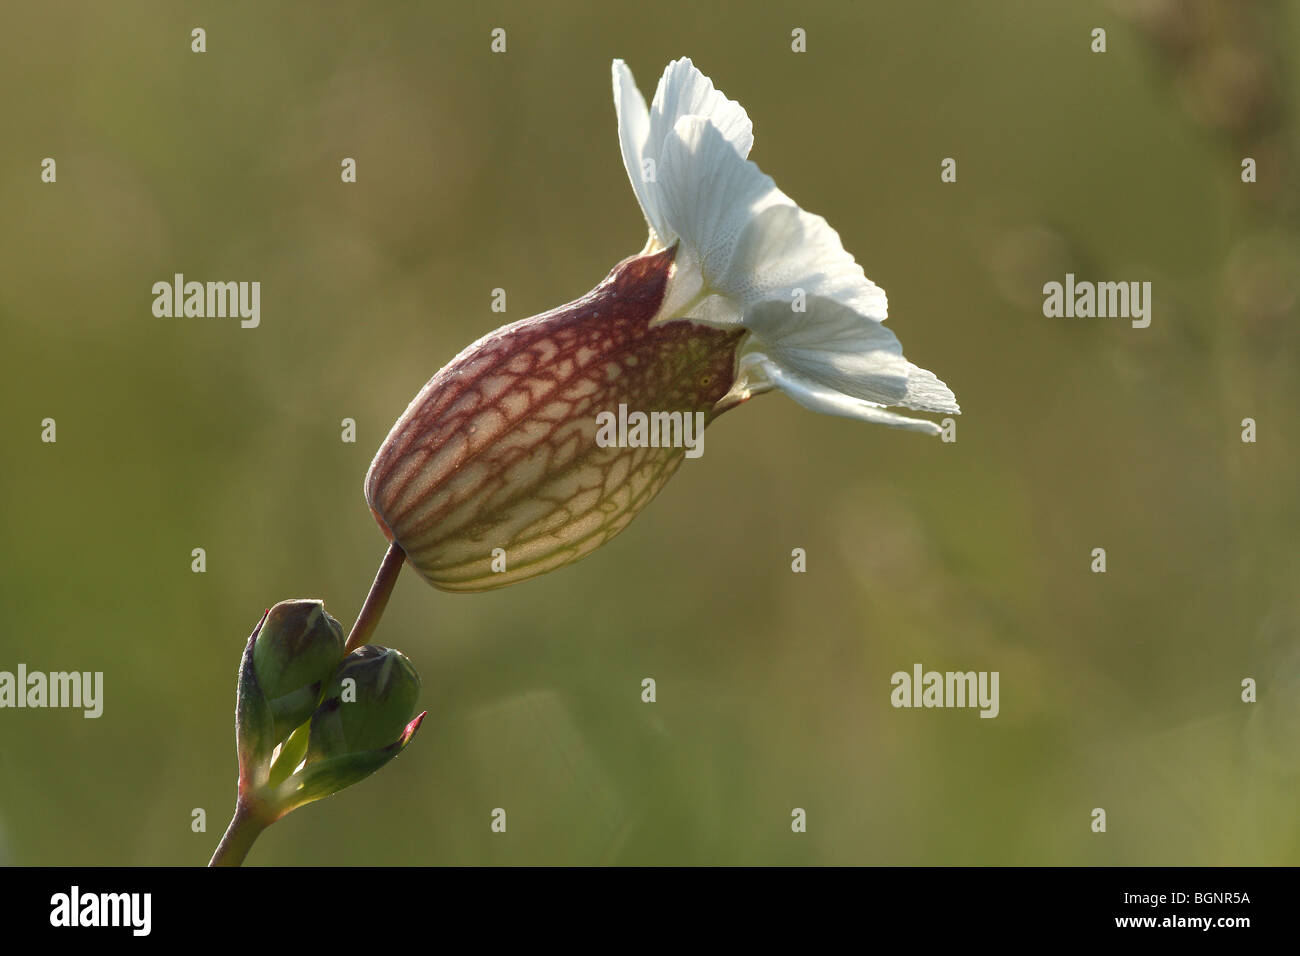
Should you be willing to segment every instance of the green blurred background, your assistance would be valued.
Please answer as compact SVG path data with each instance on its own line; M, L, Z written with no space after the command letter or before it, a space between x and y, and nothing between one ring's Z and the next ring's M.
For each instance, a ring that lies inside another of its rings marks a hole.
M373 779L284 819L257 843L250 864L698 863L1299 864L1300 648L1297 113L1300 6L1287 3L581 3L235 3L22 4L0 28L0 292L1 352L0 669L104 671L105 715L89 721L75 711L0 710L0 860L15 864L204 864L225 827L234 800L233 681L243 642L264 608L287 597L320 597L347 626L356 614L386 544L362 500L362 476L392 421L443 362L503 319L489 310L491 289L505 287L512 320L579 296L644 242L644 226L619 158L609 60L626 58L647 98L667 61L688 54L755 122L754 160L807 209L825 214L891 301L891 322L911 359L949 382L963 407L956 444L812 414L775 394L722 417L656 501L616 541L573 567L496 593L448 596L404 574L375 640L404 649L422 673L429 719L409 750ZM1001 714L891 708L889 675L913 665L1001 672ZM1071 271L1081 279L1153 281L1153 323L1043 317L1041 285ZM151 286L178 271L195 280L260 280L261 328L226 319L154 319ZM1258 159L1259 183L1240 182L1241 157ZM344 156L358 159L358 184L339 183ZM957 184L939 182L941 158L958 159ZM1107 28L1108 53L1090 53L1090 29ZM1109 573L1089 572L1092 548L1107 548ZM58 160L58 184L39 182L43 157ZM1259 681L1259 703L1240 702L1243 677ZM190 53L192 27L206 28L208 53ZM808 810L808 833L790 833L793 807ZM1091 833L1091 808L1107 809L1108 833ZM494 807L508 810L508 833L489 832ZM1245 416L1258 420L1259 443L1240 442ZM508 30L504 56L488 50L495 26ZM808 53L790 52L792 28L807 30ZM807 549L808 573L791 573L793 547ZM645 676L657 679L658 703L639 701ZM44 417L57 419L57 444L40 443ZM342 418L358 421L357 443L340 442ZM193 547L207 549L207 573L190 572ZM208 832L191 832L191 809L202 807Z

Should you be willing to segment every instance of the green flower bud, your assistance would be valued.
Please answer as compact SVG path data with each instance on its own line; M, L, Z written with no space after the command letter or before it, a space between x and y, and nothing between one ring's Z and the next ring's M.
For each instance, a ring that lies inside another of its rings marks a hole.
M399 651L376 645L365 645L348 655L336 671L325 692L324 699L312 715L307 757L307 764L343 755L383 749L398 741L413 718L421 684L419 676L408 659Z
M253 647L253 664L258 683L271 709L276 740L281 741L310 717L320 699L322 687L336 670L343 656L344 634L340 623L327 613L320 600L290 600L278 603L269 612Z
M238 676L235 724L239 772L237 813L213 863L241 858L244 851L228 851L227 842L239 831L254 822L258 831L299 807L339 791L375 773L405 748L424 721L425 713L414 715L421 680L408 659L398 651L367 645L344 657L343 630L317 600L284 601L264 613L246 643Z

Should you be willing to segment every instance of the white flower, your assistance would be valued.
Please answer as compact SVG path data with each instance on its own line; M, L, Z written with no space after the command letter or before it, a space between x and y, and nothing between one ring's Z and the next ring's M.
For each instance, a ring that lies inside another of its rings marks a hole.
M677 245L674 272L656 321L687 319L718 327L740 326L749 332L740 350L733 397L742 398L777 387L809 409L934 434L941 432L935 423L886 411L886 405L941 413L959 413L953 392L931 373L908 362L895 335L882 324L887 315L886 293L867 278L825 219L804 211L746 158L753 143L752 125L744 109L715 89L710 80L685 57L669 64L660 80L649 111L623 61L613 62L613 86L623 160L650 230L649 250Z
M428 582L446 590L469 591L501 587L571 563L613 538L652 500L691 450L698 454L706 425L756 393L779 388L810 409L937 434L937 424L893 413L887 405L956 414L954 396L935 376L906 362L896 339L884 326L886 295L866 277L825 221L800 209L746 158L753 139L748 117L684 59L667 68L649 111L623 64L614 62L614 82L624 160L651 231L646 250L619 262L591 292L565 305L496 329L469 346L430 379L390 430L366 477L366 500L386 535ZM626 425L634 415L661 424L639 434ZM605 433L612 415L620 421L617 439Z

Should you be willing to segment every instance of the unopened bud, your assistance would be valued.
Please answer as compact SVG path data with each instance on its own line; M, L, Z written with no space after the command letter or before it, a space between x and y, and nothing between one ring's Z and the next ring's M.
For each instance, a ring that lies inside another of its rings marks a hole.
M315 709L325 682L335 673L343 657L344 637L341 624L327 613L320 600L291 600L278 603L270 611L257 636L253 651L253 664L258 683L269 704L275 723L276 740L283 740L293 729L307 720Z
M381 749L397 741L413 717L421 685L420 678L409 660L400 651L376 645L366 645L354 651L345 658L326 689L324 699L313 715L307 753L307 764L341 755Z
M684 459L684 447L644 442L632 447L597 443L598 415L627 409L710 422L735 381L735 353L744 331L714 328L688 321L655 322L674 266L673 248L624 260L593 292L563 307L498 329L467 348L428 382L393 427L373 461L365 485L367 501L388 538L401 546L410 564L437 588L458 591L484 590L527 579L579 559L615 536L655 495Z

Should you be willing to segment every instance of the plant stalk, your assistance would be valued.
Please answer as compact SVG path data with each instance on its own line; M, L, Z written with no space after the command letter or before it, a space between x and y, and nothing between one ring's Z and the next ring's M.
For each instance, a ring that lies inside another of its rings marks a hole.
M370 590L348 638L344 650L345 655L367 643L385 609L405 560L405 553L394 540L390 545L379 568Z
M258 813L241 797L237 802L234 815L221 841L210 860L209 867L229 866L236 867L242 864L254 842L261 833L272 822L263 815Z

